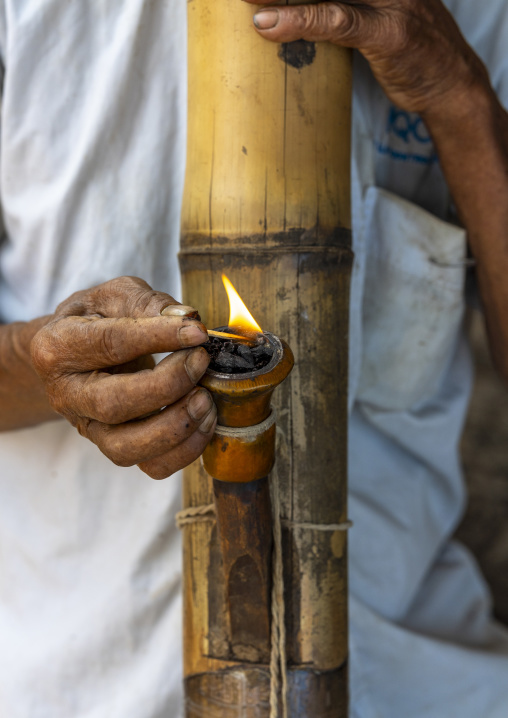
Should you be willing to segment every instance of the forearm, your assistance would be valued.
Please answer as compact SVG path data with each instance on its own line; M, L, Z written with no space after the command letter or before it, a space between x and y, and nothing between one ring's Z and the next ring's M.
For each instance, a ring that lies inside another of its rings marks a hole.
M49 317L42 317L29 322L18 322L0 326L0 431L5 431L32 426L44 422L58 419L59 415L50 408L43 385L33 368L30 357L30 342L37 331L48 322Z
M477 278L485 316L493 358L501 374L508 380L508 115L501 106L487 79L476 82L454 101L443 102L434 110L423 116L435 142L443 169L461 220L467 230L469 243L476 262Z
M311 41L325 40L358 49L367 59L376 78L394 104L406 111L420 113L433 137L444 172L462 221L468 231L469 241L477 263L478 280L486 318L493 356L502 374L508 379L508 190L508 119L490 85L486 69L462 35L453 17L440 0L376 0L328 2L293 6L281 5L278 0L266 0L279 7L259 10L253 20L261 36L276 42L287 42L301 38Z

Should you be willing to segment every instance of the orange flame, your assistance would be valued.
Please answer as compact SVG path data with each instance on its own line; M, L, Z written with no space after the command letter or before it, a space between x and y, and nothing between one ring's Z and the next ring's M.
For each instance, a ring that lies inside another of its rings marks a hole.
M258 332L262 334L262 330L254 319L242 300L234 287L226 275L222 274L222 280L229 299L230 309L230 313L228 325L231 328L235 328L246 333Z

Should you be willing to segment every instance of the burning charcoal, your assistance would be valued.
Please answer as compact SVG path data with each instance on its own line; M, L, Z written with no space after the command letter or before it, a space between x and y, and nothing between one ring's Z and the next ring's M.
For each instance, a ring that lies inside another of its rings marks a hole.
M269 344L267 343L253 348L251 352L254 360L256 369L260 368L264 366L269 362L272 355L272 350Z
M245 359L233 353L222 352L213 363L222 369L228 369L235 373L239 373L249 371L253 368Z
M212 360L216 358L219 353L221 348L219 342L213 339L211 339L203 345L211 357Z
M246 362L248 367L252 370L255 366L255 360L252 349L250 347L242 345L238 345L237 352L238 356L242 358Z
M266 338L260 335L258 340L258 344L251 346L226 338L223 339L216 336L210 337L209 341L203 345L210 355L211 359L210 365L210 369L221 373L236 374L244 373L261 369L269 363L273 353L273 348Z
M272 350L269 344L264 344L252 348L250 351L254 358L260 358L272 355Z
M235 366L235 359L234 355L227 352L223 350L217 357L214 361L214 366L218 366L218 371L222 371L230 373L233 373Z
M250 371L254 366L254 362L250 362L238 355L233 355L234 361L234 365L236 370L246 371Z

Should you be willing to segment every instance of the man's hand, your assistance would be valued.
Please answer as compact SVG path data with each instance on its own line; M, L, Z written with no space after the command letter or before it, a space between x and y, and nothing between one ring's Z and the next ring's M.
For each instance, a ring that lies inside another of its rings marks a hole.
M275 0L267 2L271 6L259 10L254 17L254 25L262 36L272 41L288 42L300 39L311 41L327 41L360 50L368 61L378 81L394 104L407 111L417 112L424 116L435 109L442 108L447 97L453 97L454 102L460 101L461 94L466 93L477 80L485 81L487 76L484 67L462 36L453 18L440 0L350 0L346 2L326 2L311 4L281 6Z
M162 479L189 464L200 455L213 434L216 422L216 410L208 391L194 387L208 366L209 356L204 348L193 348L207 340L206 330L194 309L179 305L169 295L154 291L141 279L122 277L86 291L76 293L58 307L53 318L34 336L31 346L33 364L46 389L51 407L64 417L116 464L123 466L137 465L152 478ZM151 353L173 352L155 367Z
M268 0L267 7L257 11L253 23L262 36L275 42L288 42L300 39L311 41L327 41L357 49L366 57L377 80L393 103L405 111L420 113L431 135L461 220L467 230L469 243L477 263L477 277L484 310L493 358L502 376L508 381L508 243L506 230L508 223L508 115L493 91L486 68L465 40L451 15L440 0L353 0L302 5L277 5L275 0ZM493 12L493 8L485 8L486 13Z

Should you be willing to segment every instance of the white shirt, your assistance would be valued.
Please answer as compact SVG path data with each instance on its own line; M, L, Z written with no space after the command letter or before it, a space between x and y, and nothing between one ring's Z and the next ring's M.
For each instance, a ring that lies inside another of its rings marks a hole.
M449 195L426 130L417 117L393 108L375 83L365 63L358 58L355 70L353 161L353 206L355 261L351 307L351 367L350 514L356 525L350 535L352 717L357 718L506 718L508 711L508 637L489 620L489 595L467 551L449 540L464 508L464 489L456 450L471 385L471 364L463 333L465 232L449 222ZM2 0L0 7L0 49L4 66L0 177L5 236L0 247L0 316L4 322L48 313L71 292L122 274L134 274L179 298L176 257L185 147L185 5L184 0L64 3L60 0ZM116 468L63 421L0 436L0 717L20 718L178 718L181 714L180 546L173 518L179 504L179 478L153 483L137 469ZM508 11L503 0L451 0L447 3L488 67L501 99L508 104Z
M0 317L4 322L48 313L72 292L123 274L140 276L159 289L180 296L177 260L185 143L186 79L185 2L105 1L68 3L59 0L9 0L0 3L0 46L4 67L0 184L6 236L0 246ZM155 483L137 469L119 469L63 421L0 435L0 716L7 718L167 718L181 715L181 669L180 542L173 518L180 505L180 477Z

